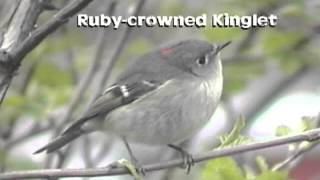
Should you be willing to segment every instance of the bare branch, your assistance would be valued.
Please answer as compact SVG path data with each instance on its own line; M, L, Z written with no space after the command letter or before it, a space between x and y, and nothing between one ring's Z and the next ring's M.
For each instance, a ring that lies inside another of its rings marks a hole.
M0 101L0 106L1 106L3 102L9 88L12 80L12 77L9 77L6 83L5 87L2 92L1 94Z
M30 35L29 34L33 29L38 17L42 11L43 10L41 4L37 1L30 0L26 0L24 1L20 1L12 2L15 9L9 13L5 23L3 25L6 30L6 31L3 36L3 41L1 45L1 48L9 53L15 48L26 38ZM3 60L10 60L8 59L0 59Z
M94 167L94 162L91 154L92 150L91 152L92 143L91 140L89 136L85 136L84 138L83 136L83 146L82 155L85 165L86 168L90 168Z
M110 75L113 68L120 54L124 47L125 43L129 36L132 30L133 29L128 26L126 26L124 31L120 38L120 39L116 47L115 51L114 51L105 67L103 67L102 78L100 81L100 82L96 91L94 94L95 94L94 99L99 94L102 92L106 85L108 80L110 79ZM135 8L132 13L131 16L137 16L140 12L145 2L145 0L139 0L136 4Z
M293 168L302 160L304 155L308 152L309 152L319 145L320 142L315 142L308 146L303 146L305 147L300 148L288 157L285 160L278 164L274 166L273 170L275 171L283 169L287 167L288 169L292 169ZM320 112L316 120L316 127L320 127Z
M73 96L72 97L68 106L66 114L62 119L63 124L71 120L72 115L74 111L77 107L82 98L90 83L93 79L101 63L102 58L102 54L106 45L107 39L106 41L105 34L107 31L107 29L102 29L98 35L99 42L98 42L95 54L91 65L86 75L83 77L75 91ZM113 14L115 4L111 3L110 7L107 8L108 13Z
M29 36L16 48L12 50L11 54L11 58L15 63L16 64L20 63L21 59L34 48L47 36L54 31L63 24L67 22L71 16L72 16L81 10L89 4L92 0L75 0L62 9L56 14L45 24L41 26L32 32L30 36Z
M0 53L0 88L1 96L0 107L2 103L10 85L15 69L11 63L10 51L24 40L29 34L32 30L37 19L42 10L41 4L38 1L26 0L24 1L11 1L6 4L6 8L8 8L8 11L3 20L3 22L1 25L1 30L4 31L0 34L1 36Z
M298 150L298 151L291 155L283 161L275 166L272 170L274 171L278 171L284 169L286 167L290 166L290 164L295 162L295 160L296 160L303 155L308 152L315 148L318 144L319 143L316 143L312 144L310 146L304 147Z
M36 125L32 127L32 128L22 135L18 137L10 139L5 145L4 149L9 149L23 142L27 139L35 136L48 130L52 127L52 123L48 123L48 124L42 126L38 126Z
M76 89L67 107L66 106L66 111L65 115L61 118L61 122L62 122L55 131L53 135L55 137L64 128L65 124L66 124L72 120L72 116L74 112L80 103L83 98L83 97L89 86L95 76L103 58L102 57L106 45L108 41L107 41L106 37L106 32L108 32L108 29L101 29L98 35L98 41L96 50L93 56L93 57L92 63L86 74L81 80L78 84ZM111 15L115 12L114 11L116 4L117 3L113 2L107 7L106 8L105 13ZM59 159L58 163L61 167L65 158L59 158ZM47 158L47 163L45 164L50 164L48 161L52 161L52 155L51 155ZM70 148L68 148L62 153L65 153L65 155L69 153Z
M194 155L193 157L196 162L206 161L214 158L232 155L271 147L293 143L305 141L311 142L315 141L320 140L320 129L315 129L296 135L290 136L277 138L272 140L241 145L234 147L226 148L222 149L218 149L200 154ZM43 178L64 177L83 177L106 176L121 175L125 174L129 174L128 170L124 168L120 167L114 168L108 167L106 168L82 169L61 169L39 170L22 171L10 172L0 174L0 179L4 180L17 179ZM153 164L142 166L147 172L154 171L181 166L183 163L183 159L175 159L165 162L161 162Z
M3 76L0 81L0 92L5 86L3 85L8 84L8 77L12 76L14 72L18 69L23 58L38 45L39 45L41 41L63 24L67 22L69 18L78 12L89 4L93 0L75 0L62 9L51 18L48 22L36 29L32 31L32 30L37 19L43 8L41 3L39 3L40 1L27 0L20 2L15 14L10 23L13 26L9 26L7 33L4 34L4 39L1 46L0 53L0 71Z

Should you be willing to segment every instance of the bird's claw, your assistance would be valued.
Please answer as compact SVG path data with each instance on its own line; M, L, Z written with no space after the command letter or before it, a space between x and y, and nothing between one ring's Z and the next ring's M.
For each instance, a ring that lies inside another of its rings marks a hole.
M139 175L145 176L146 174L146 170L140 165L135 165L136 171Z
M195 162L191 154L190 154L186 152L182 153L181 154L183 159L183 163L182 168L187 170L187 174L189 174L192 166L194 166Z
M183 162L182 166L181 166L182 168L187 170L187 174L189 174L191 170L191 167L194 166L195 162L191 154L186 151L183 149L177 146L169 144L169 148L170 147L177 151L181 154Z

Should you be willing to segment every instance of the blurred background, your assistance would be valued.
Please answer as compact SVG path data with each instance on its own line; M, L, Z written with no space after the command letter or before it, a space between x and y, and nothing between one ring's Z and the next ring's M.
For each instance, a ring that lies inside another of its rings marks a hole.
M76 28L76 18L72 18L68 23L60 28L46 39L26 57L11 85L6 98L0 109L0 171L29 169L101 167L122 158L129 159L126 149L117 138L109 137L102 133L94 133L75 141L63 150L62 155L52 154L31 155L34 151L54 137L70 122L81 115L96 94L112 83L114 79L130 61L160 45L187 38L200 39L220 43L232 40L232 44L222 53L224 72L224 90L220 105L211 120L197 136L183 143L184 147L193 153L200 153L217 147L221 144L219 136L230 132L240 115L244 116L246 122L240 137L249 141L271 140L277 136L299 133L315 127L320 124L316 118L320 110L320 0L249 0L245 1L235 0L194 0L150 0L142 1L126 0L113 2L109 1L95 1L81 12L90 15L105 14L127 16L134 14L145 15L199 15L206 13L209 19L212 14L225 13L232 15L249 15L254 14L265 15L274 14L278 16L278 22L276 28L251 28L245 31L238 28L213 28L209 25L205 28L170 28L152 27L129 28L122 25L117 31L110 28ZM286 145L204 162L194 166L189 175L177 168L147 174L146 179L164 180L179 179L199 179L203 180L216 179L279 179L316 180L320 179L320 147L314 147L294 161L280 166L276 172L271 170L300 149L298 145ZM172 150L166 147L153 147L133 145L133 150L143 165L180 157ZM47 11L42 13L38 21L39 26L54 15L55 11ZM0 15L7 13L9 1L0 1ZM129 175L124 176L104 177L89 179L133 179ZM56 7L62 7L70 1L52 1Z

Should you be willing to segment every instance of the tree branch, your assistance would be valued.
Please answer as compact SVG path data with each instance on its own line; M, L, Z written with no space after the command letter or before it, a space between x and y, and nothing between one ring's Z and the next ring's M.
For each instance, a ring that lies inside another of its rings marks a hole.
M276 171L281 170L287 167L287 170L291 170L293 168L302 160L304 155L308 152L312 150L319 145L320 141L313 143L312 144L308 146L304 146L300 148L296 151L289 155L285 160L278 164L273 167L272 170ZM316 127L319 128L320 126L320 113L319 113L316 119Z
M3 89L10 79L8 77L12 76L14 72L19 68L20 64L24 57L38 45L39 45L41 41L51 33L55 31L58 27L67 22L69 18L81 10L89 4L93 0L75 0L62 9L56 14L46 23L35 30L31 31L34 27L36 21L43 8L40 1L28 0L30 1L22 1L19 5L17 11L11 21L14 22L14 17L18 16L15 24L8 28L8 33L4 35L4 39L0 51L0 71L3 75L0 81L0 92L6 92ZM24 31L19 32L15 29L21 29ZM21 38L22 34L25 38ZM20 7L23 10L19 11ZM22 39L21 44L19 41ZM21 22L21 20L25 20Z
M13 66L10 55L9 53L17 46L27 37L34 27L35 23L43 9L39 1L26 0L24 1L18 0L16 1L11 1L6 4L5 8L8 9L7 13L3 19L3 22L0 27L3 32L0 34L1 38L0 49L0 87L1 97L0 106L3 101L11 82L15 69Z
M93 0L75 0L62 9L56 14L45 24L32 32L31 35L26 38L17 48L13 49L11 53L11 59L16 63L14 64L20 63L21 59L28 53L33 49L47 36L54 31L63 24L67 22L71 16L72 16L81 10L89 4Z
M320 128L311 130L297 135L282 137L267 141L259 142L252 143L229 148L219 149L199 154L193 156L195 162L207 161L214 158L232 155L271 147L293 143L304 141L312 142L320 139ZM9 172L0 174L0 179L4 180L17 179L44 178L63 177L83 177L106 176L121 175L125 174L129 174L128 170L122 167L111 168L110 166L106 168L82 169L59 169L39 170L21 171ZM173 159L173 160L142 166L147 172L154 171L181 166L183 163L183 159Z

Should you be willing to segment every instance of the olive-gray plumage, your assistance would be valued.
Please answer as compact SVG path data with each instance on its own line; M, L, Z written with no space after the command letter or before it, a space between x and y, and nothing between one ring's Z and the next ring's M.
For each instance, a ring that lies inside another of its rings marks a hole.
M70 141L85 133L100 130L109 132L124 138L130 141L147 144L168 144L177 143L182 141L193 135L201 129L213 114L219 102L222 90L222 70L219 51L229 43L222 46L212 44L205 41L197 40L187 40L162 47L144 55L132 63L120 76L114 85L109 88L99 97L93 102L88 111L84 113L82 117L69 126L57 139L35 152L37 153L44 151L51 152L60 148Z

